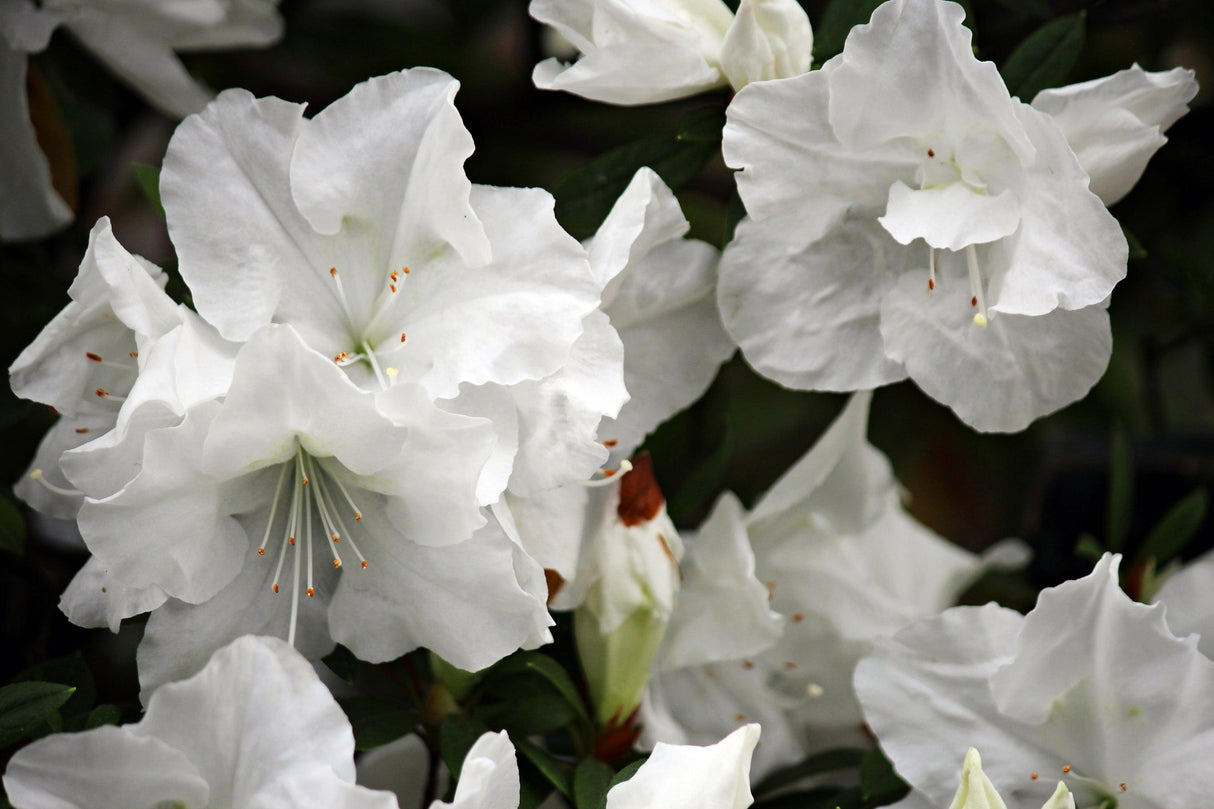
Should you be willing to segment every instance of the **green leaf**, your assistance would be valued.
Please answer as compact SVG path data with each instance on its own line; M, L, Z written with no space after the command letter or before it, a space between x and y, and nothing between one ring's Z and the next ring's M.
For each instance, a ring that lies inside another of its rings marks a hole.
M18 555L23 552L26 534L26 527L24 517L16 505L6 496L0 496L0 549Z
M843 50L846 37L854 26L867 23L875 9L882 4L883 0L831 0L824 12L820 22L814 29L814 63L820 65Z
M330 654L322 658L322 662L336 675L348 684L353 684L357 674L359 662L350 650L339 644Z
M1160 563L1164 563L1179 555L1200 529L1205 519L1209 504L1209 495L1205 487L1199 487L1175 505L1153 528L1135 557L1135 564L1152 558Z
M1054 10L1050 4L1044 0L997 0L995 1L1007 8L1027 16L1041 18L1048 18L1054 16Z
M105 725L117 725L121 723L122 719L122 711L118 706L111 704L104 704L96 707L89 713L84 725L84 729L91 729Z
M579 763L574 773L573 794L575 809L604 809L606 802L606 795L612 784L612 780L616 773L609 765L591 756Z
M1134 479L1132 446L1124 426L1119 423L1115 426L1111 439L1110 450L1109 484L1106 508L1106 544L1109 551L1119 552L1123 549L1129 531L1133 500L1133 485Z
M361 751L373 749L393 741L415 730L419 723L420 718L416 710L394 703L370 697L355 696L340 698L338 702L349 719L353 730L356 750Z
M466 754L479 737L489 730L483 723L470 716L458 714L452 714L444 718L439 728L439 751L441 757L451 774L453 781L458 780Z
M878 746L867 753L860 765L860 788L862 801L878 806L891 803L903 797L910 791L910 787L898 776L890 762Z
M539 652L520 651L503 660L493 668L490 676L509 675L526 673L537 675L552 685L563 698L589 721L582 698L576 686L564 668L552 658Z
M153 204L163 218L165 214L159 191L160 168L151 165L135 162L132 167L137 182L146 199Z
M81 654L78 652L72 655L43 662L23 671L13 678L14 682L38 681L59 683L73 687L75 691L67 702L61 708L62 719L66 727L71 730L82 730L89 713L96 703L96 688L93 676Z
M520 737L516 740L512 740L517 751L534 766L538 773L550 784L567 797L571 797L574 789L573 782L574 777L572 765L556 759L546 751L525 738Z
M649 759L647 755L623 767L612 779L609 789L632 778L644 763Z
M59 708L65 704L77 690L73 687L57 683L40 681L15 683L0 688L0 749L8 747L26 737L46 723L53 722Z
M763 795L789 786L809 776L838 770L858 768L864 759L867 751L857 748L837 748L816 753L797 763L777 770L769 774L755 787L756 795Z
M1039 91L1063 84L1077 61L1085 42L1086 12L1081 12L1058 18L1040 27L1022 42L1009 56L1000 71L1010 92L1026 102L1031 102Z
M649 166L673 189L677 189L696 176L708 161L718 154L724 120L724 109L713 107L690 112L675 130L651 136L609 151L564 175L552 190L556 200L556 215L563 227L576 234L589 235L597 229L639 168Z

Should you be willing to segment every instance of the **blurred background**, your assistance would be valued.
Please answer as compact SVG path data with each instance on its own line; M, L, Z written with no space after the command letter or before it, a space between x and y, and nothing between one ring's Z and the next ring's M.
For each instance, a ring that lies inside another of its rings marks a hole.
M1114 351L1107 374L1086 399L1012 436L976 434L908 382L880 390L874 399L869 437L891 458L915 516L944 536L977 551L1006 536L1021 536L1037 551L1033 566L1021 575L981 581L968 600L996 599L1024 610L1040 588L1087 572L1100 547L1121 544L1133 558L1146 542L1157 556L1191 558L1214 546L1214 527L1205 506L1214 478L1214 3L1202 0L967 0L978 56L1004 66L1022 42L1042 26L1068 17L1084 35L1059 84L1102 76L1137 63L1152 71L1181 65L1194 69L1203 89L1132 193L1113 208L1131 243L1129 275L1112 296ZM189 69L215 89L240 87L321 108L367 77L419 65L443 68L463 83L456 102L478 146L466 169L475 183L545 187L557 194L560 221L579 239L591 235L615 197L589 188L595 158L648 160L677 190L695 237L722 246L742 212L718 146L727 92L666 104L623 109L533 88L531 66L562 46L527 17L525 0L284 0L285 37L271 49L186 55ZM48 240L0 245L0 357L7 366L62 306L95 220L108 214L123 245L173 272L175 260L161 214L142 182L159 166L175 123L148 107L61 30L46 51L32 57L31 110L61 194L77 211L76 223ZM54 416L44 407L16 399L6 388L0 394L0 649L0 683L33 665L88 666L96 680L97 700L135 707L134 649L141 628L137 619L118 636L73 628L55 607L59 594L85 559L71 527L31 516L10 493ZM730 488L749 505L811 445L843 403L843 397L787 391L757 376L735 356L700 402L659 429L647 443L678 526L697 527L720 492ZM852 17L870 12L876 2L804 0L816 33L815 65L839 50ZM186 287L174 279L169 292L188 301Z

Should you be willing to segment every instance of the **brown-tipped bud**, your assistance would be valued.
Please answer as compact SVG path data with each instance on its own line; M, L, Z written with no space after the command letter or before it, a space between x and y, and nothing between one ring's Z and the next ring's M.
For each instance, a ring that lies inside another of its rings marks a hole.
M652 461L648 452L642 452L633 459L633 468L621 478L619 504L617 508L618 516L624 525L630 527L653 520L664 506L664 498L653 473Z

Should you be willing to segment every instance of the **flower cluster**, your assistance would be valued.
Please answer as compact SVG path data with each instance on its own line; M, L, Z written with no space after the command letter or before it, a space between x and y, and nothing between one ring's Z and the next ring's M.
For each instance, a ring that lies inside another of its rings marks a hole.
M366 80L310 117L305 105L232 88L212 96L184 70L176 51L271 42L281 31L274 0L175 0L165 3L0 0L0 70L11 112L0 189L0 238L38 237L70 219L28 116L26 60L61 26L180 123L167 146L158 189L177 265L165 270L123 248L106 216L94 225L66 306L9 367L12 391L58 414L15 493L41 514L74 521L89 556L59 601L71 623L118 632L125 620L148 612L137 655L143 719L45 737L12 755L3 783L15 808L320 806L533 809L550 793L579 809L746 809L756 798L859 807L896 799L905 808L1073 809L1201 806L1214 792L1214 673L1208 555L1162 583L1149 553L1130 576L1153 576L1140 604L1123 592L1117 553L1102 556L1089 576L1046 589L1027 616L997 605L954 607L980 578L1025 568L1029 546L1009 538L978 554L950 542L913 517L891 462L868 438L873 389L908 379L978 432L1015 432L1087 395L1110 361L1110 295L1127 273L1128 241L1108 207L1127 195L1198 91L1191 70L1129 70L1020 99L975 51L963 7L946 0L888 0L815 70L811 23L797 0L531 0L530 13L573 47L534 66L534 85L620 105L659 102L730 88L720 145L743 208L722 249L697 239L675 193L652 167L608 165L596 180L615 202L585 242L562 229L549 191L474 184L464 167L474 150L450 74L423 66ZM725 488L698 529L675 527L659 440L641 447L661 424L699 401L737 348L756 373L788 388L852 394L810 449L749 506ZM821 786L839 744L861 749L860 788ZM381 673L400 685L409 705L390 745L378 706ZM894 790L870 794L872 771L886 764ZM320 680L320 659L345 682Z

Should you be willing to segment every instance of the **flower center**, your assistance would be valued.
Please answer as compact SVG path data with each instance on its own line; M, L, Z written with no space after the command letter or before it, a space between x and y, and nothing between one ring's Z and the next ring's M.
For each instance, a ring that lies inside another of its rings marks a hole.
M362 329L357 326L351 305L337 268L331 266L329 273L335 284L337 296L347 320L352 337L350 351L341 351L334 355L334 360L341 368L360 361L367 361L382 389L387 389L390 385L389 379L377 358L375 345L389 340L382 333L386 325L380 322L392 308L397 294L411 271L405 266L398 270L392 270L372 307L372 313ZM399 343L406 343L406 334L403 330L399 336Z
M287 554L293 550L292 602L288 643L294 644L300 591L310 597L316 596L313 578L313 521L316 514L317 530L325 532L315 540L327 546L335 570L343 566L339 544L344 540L359 562L360 569L367 569L368 563L347 529L340 511L346 506L355 523L362 521L362 514L340 477L333 469L312 457L301 448L297 448L295 457L282 465L262 540L256 554L264 557L276 524L280 505L286 503L279 553L271 588L275 594L280 593L280 583ZM286 486L288 477L292 480L289 493ZM297 540L302 537L302 550Z
M131 389L138 374L137 351L131 351L124 357L117 361L106 359L98 353L86 350L85 357L99 370L92 378L99 383L93 394L100 400L120 406L126 399L125 393Z

